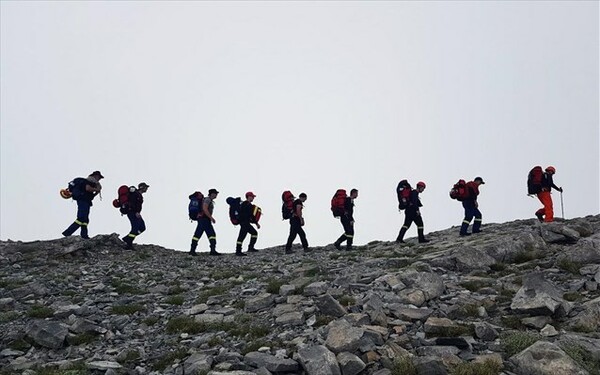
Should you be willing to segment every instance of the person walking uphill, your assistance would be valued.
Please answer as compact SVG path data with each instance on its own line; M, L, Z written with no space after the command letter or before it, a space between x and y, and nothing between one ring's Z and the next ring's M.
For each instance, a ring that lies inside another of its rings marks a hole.
M104 177L100 171L95 171L86 178L77 178L70 184L69 189L72 193L72 197L77 203L77 218L66 230L62 232L62 235L66 237L71 236L77 229L81 228L80 234L82 238L89 239L88 231L89 217L90 210L92 205L92 201L96 195L100 194L102 187L99 181Z
M354 231L354 220L353 215L354 201L358 196L358 190L353 188L350 192L350 196L345 198L344 203L344 211L342 215L340 215L340 220L344 230L344 233L334 243L334 245L337 250L341 250L341 244L346 240L346 250L351 252L353 243Z
M541 184L541 191L536 195L544 207L536 211L536 216L540 221L547 222L553 222L554 220L553 203L551 193L552 188L562 193L563 191L562 187L558 187L554 184L553 180L553 176L556 172L556 169L552 166L548 166L543 174Z
M302 227L305 225L302 211L303 209L303 204L306 200L308 196L304 193L301 193L298 198L293 203L292 217L290 219L290 232L285 248L285 253L288 254L293 253L292 244L296 237L296 235L299 235L304 251L306 252L310 251L308 246L308 242L306 238L306 235Z
M409 198L408 206L405 210L405 220L396 240L399 243L404 243L403 237L413 222L417 224L418 242L421 243L431 242L424 237L424 226L421 214L419 209L422 205L419 198L419 194L425 190L426 184L422 181L417 183L417 189L412 189Z
M132 192L130 191L127 202L126 209L126 213L131 225L131 229L128 235L127 235L121 239L126 243L125 249L129 250L133 249L133 242L135 238L146 230L145 222L141 215L142 207L144 199L142 194L146 193L149 187L145 182L140 182L136 190Z
M468 197L463 200L462 204L465 211L464 217L460 231L460 236L467 236L472 234L468 232L468 228L472 219L475 218L472 229L472 233L478 233L482 231L480 229L482 222L482 215L478 207L477 197L479 194L479 186L485 183L481 177L477 177L472 181L468 182L466 186L468 193Z
M248 252L259 252L254 247L258 238L258 232L251 224L253 216L254 218L253 212L254 208L252 203L256 195L252 192L248 192L245 194L246 200L241 203L239 218L240 229L236 245L236 256L245 256L246 254L242 253L242 244L247 234L251 235L250 242L248 248ZM260 229L260 224L256 223L257 228Z
M199 240L204 232L207 235L210 246L210 255L222 255L216 251L216 234L213 225L216 221L213 216L214 205L214 201L217 197L219 193L216 189L210 189L209 192L208 197L204 197L202 204L202 208L197 221L198 221L197 227L192 238L191 247L189 254L193 256L197 256L196 250Z

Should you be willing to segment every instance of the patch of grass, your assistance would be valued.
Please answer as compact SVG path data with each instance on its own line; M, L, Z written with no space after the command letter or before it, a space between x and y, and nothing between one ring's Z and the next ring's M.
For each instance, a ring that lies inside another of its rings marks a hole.
M128 305L116 305L112 306L111 310L112 314L121 315L131 315L136 313L137 312L142 311L145 309L143 305L137 304L130 304Z
M61 292L61 295L65 296L72 297L78 294L77 293L77 292L73 290L65 290Z
M393 364L391 371L391 375L419 375L416 367L413 363L410 357L406 356L402 356L402 357L394 359Z
M32 305L30 309L28 310L27 315L32 318L40 318L42 319L47 318L53 316L54 312L54 310L48 307L42 305L34 304L36 305Z
M488 359L481 363L476 363L472 362L468 363L462 363L451 369L450 374L453 375L499 375L502 371L502 364L490 359Z
M332 260L336 260L340 258L341 256L341 254L335 253L331 254L330 253L329 258Z
M16 288L27 283L27 282L23 280L13 279L2 279L4 280L0 280L0 288L5 288L3 289L11 290Z
M316 315L316 321L314 326L317 327L324 326L328 324L335 319L334 317L327 315L320 314Z
M186 289L181 287L180 285L175 285L171 287L170 287L168 291L168 295L178 295L186 292Z
M588 325L580 323L577 324L571 327L571 330L574 332L585 333L591 333L595 331L597 327L591 326L593 325Z
M185 300L183 296L181 295L170 295L172 296L168 296L164 301L166 303L172 305L181 305L183 304Z
M427 334L427 337L456 337L470 335L470 336L474 335L474 330L471 326L457 325L455 326L443 327L439 327L435 333Z
M245 300L241 299L239 300L237 300L233 305L233 307L239 310L243 310L245 306Z
M480 305L474 303L471 303L460 306L459 311L462 317L478 317L479 315L479 309Z
M505 332L501 334L500 338L501 344L508 358L518 353L532 345L540 339L540 335L536 333L526 332L519 332L513 331L511 332Z
M221 345L225 342L218 336L214 336L210 338L207 343L211 348L217 346L223 346Z
M355 304L356 302L354 298L350 296L345 295L338 297L338 301L342 306L346 306L347 307Z
M86 375L91 373L87 368L86 364L82 361L71 365L67 368L63 369L59 369L51 367L40 367L34 369L36 375Z
M69 337L68 340L69 344L75 346L86 344L90 343L97 339L98 336L96 334L89 332L83 332L85 333L78 334L72 337Z
M188 354L187 355L187 350L183 349L177 349L177 350L167 353L160 357L152 366L152 371L162 371L166 369L169 365L173 364L176 360L185 358Z
M525 329L525 327L522 323L521 320L522 319L517 316L512 315L508 315L506 316L502 316L501 319L503 326L509 328L519 330Z
M286 283L282 280L281 280L273 278L268 280L268 284L266 288L267 293L275 294L279 294L279 288Z
M225 327L225 331L234 336L251 339L256 339L264 337L268 335L271 330L266 326L258 324L240 324L238 325L233 325L229 327Z
M238 270L219 270L219 271L212 272L210 277L216 280L219 280L228 279L232 277L236 277L240 274Z
M224 294L229 291L229 287L227 286L217 286L206 290L204 290L201 292L196 300L196 303L206 303L209 297Z
M117 293L122 294L138 295L147 293L145 291L127 283L122 282L122 281L117 279L113 279L111 282L111 286L114 288Z
M489 266L492 271L497 272L501 272L507 269L507 265L504 263L498 262L500 263L495 263Z
M514 263L516 264L520 264L528 262L543 257L542 253L536 250L532 250L530 251L521 251L516 254L514 259Z
M600 375L600 362L594 359L592 355L586 350L582 346L572 343L571 343L561 345L561 347L571 358L592 375Z
M123 359L122 358L121 363L127 363L134 362L140 359L141 358L140 353L136 350L128 350L125 355Z
M466 281L459 284L459 285L472 292L475 292L485 287L487 287L491 286L493 282L489 280L469 280L471 281Z
M183 332L193 334L201 333L206 331L206 325L200 322L196 322L194 318L189 316L183 316L183 315L171 319L167 322L166 329L166 333L181 333Z
M26 341L22 339L18 339L18 340L13 341L8 344L8 347L14 350L26 351L30 349L32 345Z
M309 277L314 277L322 273L319 267L315 267L309 269L304 272L304 276Z
M563 294L563 298L568 301L571 302L573 302L581 300L584 297L578 292L568 292Z
M18 313L14 311L10 311L8 312L1 312L0 315L0 323L5 323L13 321L19 319L20 316L19 313Z
M148 326L152 326L156 324L160 319L160 318L155 316L151 316L146 318L145 318L142 322Z
M561 259L557 262L557 266L561 269L571 273L575 275L579 275L579 271L582 266L580 263L569 260L565 258L562 258L564 259Z

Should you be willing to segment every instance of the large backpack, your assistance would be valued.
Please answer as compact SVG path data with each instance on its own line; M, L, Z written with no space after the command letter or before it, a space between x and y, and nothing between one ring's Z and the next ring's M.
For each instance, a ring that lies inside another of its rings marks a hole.
M408 181L405 179L399 182L396 189L397 196L399 204L398 206L399 210L404 210L409 206L410 200L410 193L412 188Z
M541 166L536 166L529 172L527 182L528 194L539 194L542 190L543 170Z
M251 215L250 220L251 223L258 223L261 217L262 213L262 212L261 208L255 205L252 205Z
M230 220L233 225L238 225L239 223L239 216L241 209L241 198L239 197L235 198L231 197L226 198L226 202L229 206L229 214Z
M463 201L469 198L469 191L466 183L465 180L461 179L455 184L454 184L449 193L451 199L455 199L459 201Z
M196 221L200 217L202 216L203 211L203 204L204 196L201 192L197 191L189 196L190 201L188 207L188 213L190 220Z
M294 195L290 192L292 191L284 191L282 194L282 214L283 220L285 220L290 219L293 215L293 211L294 209L293 205L294 199Z
M117 189L118 198L114 199L112 203L115 208L119 208L121 214L127 214L129 211L129 200L130 194L138 190L133 186L122 185Z
M347 196L346 190L342 189L338 189L334 195L331 200L331 210L333 214L334 217L339 217L345 214L345 203Z
M66 190L70 191L71 197L72 199L77 200L84 198L86 191L86 185L88 184L88 180L87 179L82 177L78 177L68 183L68 186Z

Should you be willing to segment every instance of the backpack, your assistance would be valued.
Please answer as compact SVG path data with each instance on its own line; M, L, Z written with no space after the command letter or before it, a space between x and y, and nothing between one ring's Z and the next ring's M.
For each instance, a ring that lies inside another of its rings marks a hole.
M345 204L347 196L346 190L342 189L338 189L334 195L331 200L331 210L333 214L334 217L339 217L345 214Z
M203 204L204 196L201 192L197 191L189 196L190 201L188 207L188 213L190 220L194 221L198 220L198 218L202 216L203 212Z
M258 223L262 214L262 211L260 207L253 205L252 204L252 208L250 220L251 223Z
M282 194L282 214L283 220L285 220L290 219L293 215L293 209L294 195L290 192L292 191L284 191Z
M455 199L459 201L463 201L469 198L469 191L465 181L466 180L460 179L456 184L455 183L449 193L451 199Z
M410 200L410 193L412 188L408 181L405 179L399 182L396 189L397 196L399 204L398 206L399 210L404 210L409 206Z
M86 185L88 184L88 180L87 179L82 177L78 177L68 183L67 189L71 194L72 199L77 200L84 198L86 191Z
M241 198L239 197L235 198L231 197L226 198L226 202L229 206L229 214L230 220L233 225L238 225L239 223L239 216L241 209Z
M527 184L528 194L539 194L542 190L543 170L541 166L535 166L528 174Z
M133 186L122 185L117 189L118 198L113 200L112 204L115 208L119 208L120 214L127 214L129 211L129 205L128 205L130 194L138 190Z

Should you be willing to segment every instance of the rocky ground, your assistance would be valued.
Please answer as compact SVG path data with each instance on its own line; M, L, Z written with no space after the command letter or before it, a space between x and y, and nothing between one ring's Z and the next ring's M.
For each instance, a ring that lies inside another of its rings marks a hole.
M412 239L405 244L376 241L347 253L329 246L285 256L281 246L245 256L197 257L151 245L139 245L135 251L124 251L117 235L100 235L86 241L76 237L36 242L0 242L0 374L345 374L426 374L546 374L551 375L600 374L600 216L593 216L542 225L534 219L485 226L482 234L461 238L456 227L428 235L433 242L419 245Z

